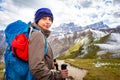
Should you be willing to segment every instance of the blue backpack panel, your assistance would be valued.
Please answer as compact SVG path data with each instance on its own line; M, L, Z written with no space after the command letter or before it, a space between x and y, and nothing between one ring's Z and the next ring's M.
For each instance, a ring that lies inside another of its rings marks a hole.
M6 51L4 55L5 63L5 70L6 80L35 80L35 79L32 75L29 69L29 65L28 63L23 61L19 59L15 56L13 55L11 47L11 43L13 39L14 39L16 35L23 33L27 36L28 36L29 32L29 28L28 24L25 23L20 20L14 22L10 24L9 24L5 30L6 41L8 45L6 49Z
M14 55L13 55L11 47L12 44L11 43L14 38L19 34L24 33L27 37L28 39L29 37L29 29L30 31L29 25L25 23L20 20L14 22L10 24L9 24L5 30L6 42L8 45L5 52L4 56L5 64L5 70L6 80L36 80L32 75L29 69L29 65L28 62L26 62L18 58ZM47 41L46 40L45 43L46 46L44 50L44 56L47 51L48 45Z

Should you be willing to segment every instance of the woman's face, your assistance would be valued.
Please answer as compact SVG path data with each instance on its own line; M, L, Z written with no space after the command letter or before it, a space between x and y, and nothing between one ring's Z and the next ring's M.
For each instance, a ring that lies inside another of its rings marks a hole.
M45 17L41 18L38 22L38 26L46 30L49 30L50 26L51 28L52 23L52 19L49 17Z

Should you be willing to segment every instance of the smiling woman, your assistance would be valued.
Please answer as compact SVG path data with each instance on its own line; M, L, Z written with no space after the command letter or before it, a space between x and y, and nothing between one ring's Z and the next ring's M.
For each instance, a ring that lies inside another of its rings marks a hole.
M15 21L15 22L9 24L5 30L6 41L8 45L7 47L4 55L5 59L5 71L6 79L15 80L16 80L16 77L19 80L57 80L61 80L64 78L68 77L68 71L67 69L56 71L52 71L53 67L54 69L53 58L53 52L51 46L48 41L47 39L49 36L50 32L49 28L50 28L53 22L53 18L54 19L52 11L48 8L39 8L35 13L35 15L34 22L30 22L27 24L24 22L20 20ZM29 46L28 44L29 42Z

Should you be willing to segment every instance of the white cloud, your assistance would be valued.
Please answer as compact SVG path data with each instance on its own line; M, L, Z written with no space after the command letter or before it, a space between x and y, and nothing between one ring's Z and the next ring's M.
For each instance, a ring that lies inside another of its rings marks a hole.
M106 4L108 0L106 0L104 2L100 0L91 0L93 1L83 0L84 1L80 0L33 0L4 0L4 2L0 2L0 6L2 6L3 10L4 11L0 11L0 26L5 26L9 23L18 19L20 19L26 22L33 21L34 17L34 14L37 9L43 7L47 7L51 9L54 15L54 22L52 26L56 27L60 24L62 23L75 22L73 23L80 25L78 26L83 26L100 21L100 20L105 21L107 22L105 23L111 26L109 27L117 27L114 25L118 25L120 22L120 18L119 13L120 15L119 6L119 1L117 0L109 0L109 1L113 2L113 4L111 3ZM89 2L89 5L85 5L88 4ZM118 15L117 16L117 17L114 16ZM118 14L113 14L116 13Z

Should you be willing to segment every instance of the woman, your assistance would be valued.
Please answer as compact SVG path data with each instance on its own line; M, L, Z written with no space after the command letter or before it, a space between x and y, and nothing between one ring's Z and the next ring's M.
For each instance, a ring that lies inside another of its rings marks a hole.
M50 9L46 8L41 8L36 11L35 16L34 23L31 24L31 25L35 31L33 31L30 37L29 46L29 63L30 71L31 71L33 76L38 80L62 80L62 78L66 78L68 76L68 72L67 70L63 70L54 72L52 70L54 66L53 61L53 53L51 48L49 44L48 43L48 48L45 56L44 53L44 49L46 46L47 39L50 33L49 29L51 26L53 22L53 15Z

